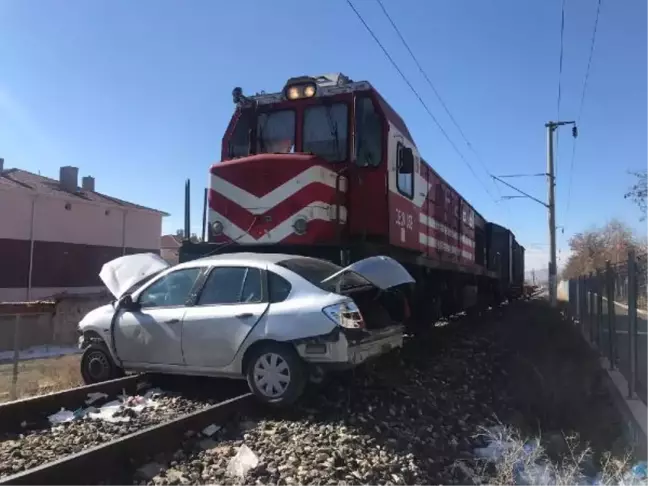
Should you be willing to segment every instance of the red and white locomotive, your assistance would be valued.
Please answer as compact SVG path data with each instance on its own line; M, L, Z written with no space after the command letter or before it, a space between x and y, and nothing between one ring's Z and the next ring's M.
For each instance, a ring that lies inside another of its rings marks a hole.
M221 161L211 167L208 192L207 239L205 243L185 242L181 250L182 261L211 253L241 251L284 252L325 258L344 265L371 255L387 254L402 262L418 282L409 297L414 316L430 316L466 310L479 304L516 296L522 290L524 251L508 229L489 223L422 158L403 120L368 81L355 82L341 74L291 78L280 93L244 96L240 87L232 91L236 109L223 138Z

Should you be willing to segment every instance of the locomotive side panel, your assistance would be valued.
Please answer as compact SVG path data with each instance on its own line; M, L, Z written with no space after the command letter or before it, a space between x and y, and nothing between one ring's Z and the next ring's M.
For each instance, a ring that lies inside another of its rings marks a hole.
M415 145L392 124L390 124L388 135L387 152L388 206L389 230L389 243L396 246L420 252L420 234L419 230L421 210L426 199L427 191L427 182L420 172L421 160ZM409 151L413 161L413 166L410 171L406 170L405 166Z

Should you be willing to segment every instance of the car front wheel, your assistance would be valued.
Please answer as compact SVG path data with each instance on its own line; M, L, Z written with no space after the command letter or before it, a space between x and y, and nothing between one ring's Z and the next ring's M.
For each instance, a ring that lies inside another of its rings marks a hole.
M253 351L247 370L247 382L252 392L262 401L269 404L280 406L292 404L301 396L305 387L308 377L306 366L291 346L277 343L266 343Z
M101 343L94 343L85 348L81 360L81 374L85 384L92 384L117 378L123 375L123 371L115 364L105 344Z

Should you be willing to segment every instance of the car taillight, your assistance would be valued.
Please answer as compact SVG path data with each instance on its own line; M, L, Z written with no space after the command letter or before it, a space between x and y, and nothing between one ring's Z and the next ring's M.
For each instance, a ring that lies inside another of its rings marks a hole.
M339 326L350 329L365 329L365 323L362 315L359 309L355 303L351 301L346 301L341 303L328 306L322 309L325 315Z

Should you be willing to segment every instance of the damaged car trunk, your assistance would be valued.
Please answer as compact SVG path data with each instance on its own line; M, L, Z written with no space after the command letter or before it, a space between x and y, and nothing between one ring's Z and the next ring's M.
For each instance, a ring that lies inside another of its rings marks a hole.
M407 301L402 291L404 287L413 283L413 278L397 263L388 257L378 256L362 260L342 269L337 265L325 261L306 258L294 258L280 263L280 265L296 273L310 282L327 291L350 297L356 304L360 312L359 317L350 313L347 318L353 320L361 319L362 323L357 326L345 327L343 331L351 343L365 339L371 334L382 334L382 330L403 325L409 316Z

